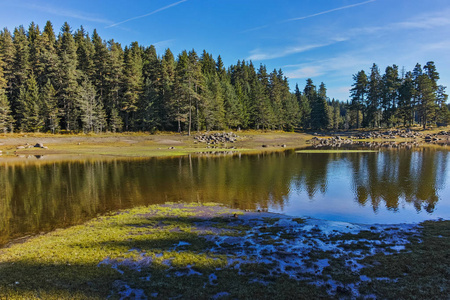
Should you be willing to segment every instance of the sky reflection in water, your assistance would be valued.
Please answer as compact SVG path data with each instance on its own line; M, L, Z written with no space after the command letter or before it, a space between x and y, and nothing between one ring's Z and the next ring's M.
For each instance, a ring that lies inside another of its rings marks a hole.
M307 216L332 220L365 223L400 223L450 217L448 151L442 148L421 148L413 151L405 150L382 151L375 153L297 153L293 151L278 153L221 157L184 157L160 159L74 158L63 161L50 157L16 160L0 158L0 244L4 244L13 238L81 223L100 214L136 206L180 201L195 202L217 202L243 209L267 208L271 211L298 216Z

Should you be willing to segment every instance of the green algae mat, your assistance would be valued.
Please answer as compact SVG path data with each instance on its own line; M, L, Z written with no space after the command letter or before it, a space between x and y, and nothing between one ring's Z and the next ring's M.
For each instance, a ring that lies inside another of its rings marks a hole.
M450 221L397 225L364 225L254 212L245 212L211 204L167 204L136 208L101 217L81 225L59 230L31 238L22 243L16 243L0 250L0 298L17 299L257 299L378 298L412 298L443 299L450 294L449 269Z
M377 150L357 150L339 149L332 149L330 150L299 150L294 152L299 153L373 153L380 152Z

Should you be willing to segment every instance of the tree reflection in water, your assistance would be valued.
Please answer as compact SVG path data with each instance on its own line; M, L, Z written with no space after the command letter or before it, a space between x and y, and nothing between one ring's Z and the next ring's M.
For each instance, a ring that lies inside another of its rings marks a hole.
M75 161L45 161L45 157L32 163L20 161L0 162L0 244L4 244L13 238L80 223L105 212L136 206L180 201L195 202L216 202L243 209L251 209L272 207L281 210L293 200L292 196L304 191L309 199L313 202L320 193L325 198L340 189L352 189L359 206L371 205L376 213L383 205L394 212L404 205L413 205L417 211L423 210L432 214L439 200L438 192L444 188L446 180L447 151L425 148L416 151L402 150L385 151L376 153L342 153L298 154L293 151L278 153L221 157L184 157L165 159L86 159ZM335 172L348 176L348 186L337 186L332 179Z

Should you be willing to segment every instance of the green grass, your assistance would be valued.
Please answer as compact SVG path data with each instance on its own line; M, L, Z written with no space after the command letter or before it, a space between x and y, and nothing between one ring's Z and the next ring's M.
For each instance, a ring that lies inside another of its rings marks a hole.
M442 221L440 222L428 221L421 224L423 227L421 236L422 240L412 239L411 244L407 245L405 251L391 255L384 255L380 254L366 258L363 262L370 267L362 269L361 273L372 278L389 278L393 281L379 280L374 280L363 285L362 289L367 293L371 293L382 299L448 299L450 292L450 221Z
M338 149L322 150L318 149L320 150L299 150L294 152L299 153L373 153L378 152L380 151L374 150L354 150Z
M374 295L382 299L444 299L450 294L450 221L434 222L424 222L418 234L409 234L410 242L403 251L387 251L373 255L368 254L373 245L385 251L392 245L384 241L394 230L377 231L363 230L356 234L334 234L328 237L317 230L303 231L304 226L308 226L309 219L292 218L289 227L279 226L280 216L268 217L265 213L258 219L258 213L246 213L210 203L205 205L172 203L131 209L100 217L81 225L59 230L31 238L23 243L0 249L0 299L119 299L128 285L136 294L143 293L149 298L153 296L163 299L178 297L185 299L208 299L223 292L223 299L293 299L351 298L351 292L345 285L357 283L361 295ZM296 279L281 270L273 257L290 261L297 259L305 264L300 270L290 266L287 271L298 275L304 279ZM335 290L329 285L319 286L310 284L317 280L334 280L344 287ZM348 263L352 257L361 257L361 253L365 253L363 258L357 261L365 267L358 271L352 270ZM239 253L252 250L255 242L266 249L259 254L267 261L259 261L254 252ZM309 245L305 253L301 249L291 252L282 247L289 245ZM321 272L316 265L321 260L329 260ZM318 244L326 244L335 250L322 250ZM360 275L366 275L371 281L360 282ZM304 268L317 268L317 273L308 273ZM220 246L215 241L224 240ZM233 217L235 213L241 214L238 218ZM379 277L396 280L387 281Z

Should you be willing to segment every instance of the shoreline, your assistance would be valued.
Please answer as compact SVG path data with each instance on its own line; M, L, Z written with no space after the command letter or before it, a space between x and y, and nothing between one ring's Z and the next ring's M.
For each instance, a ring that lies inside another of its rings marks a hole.
M176 297L189 298L199 291L199 298L251 298L257 295L262 298L335 297L367 297L373 294L381 298L424 294L421 288L429 285L436 290L428 296L437 298L448 291L449 286L442 286L442 268L448 268L447 248L450 242L450 221L427 221L419 224L365 225L306 218L296 218L281 214L262 212L248 212L229 208L212 203L196 204L175 203L142 207L124 210L94 219L83 224L50 232L0 250L0 295L9 298L83 298L128 297L165 298ZM426 276L417 270L424 262L433 271Z
M368 132L364 130L343 132L303 133L294 133L278 131L263 132L259 131L247 131L235 132L238 137L230 141L213 142L203 140L199 141L196 137L205 135L205 133L195 133L190 136L174 133L168 133L148 134L143 132L135 133L129 133L77 134L57 135L41 133L15 134L4 134L0 136L0 153L4 157L33 155L37 156L48 155L99 155L115 157L170 157L194 154L260 153L293 150L310 146L321 147L333 147L343 145L353 145L363 147L389 147L393 144L407 147L427 141L426 137L431 138L431 144L424 142L425 146L449 142L449 136L439 134L442 130L436 129L417 133L415 138L400 137L404 134L398 133L398 136L386 135L386 138L380 138L381 133ZM45 149L35 147L36 143L42 145ZM212 135L226 131L209 132ZM387 133L392 131L383 131Z

